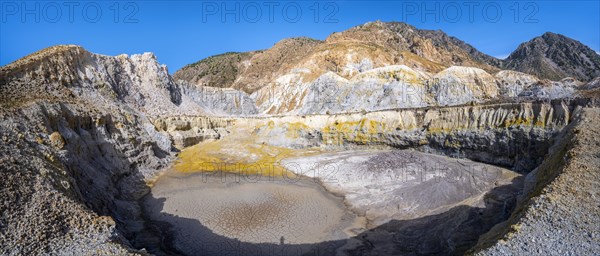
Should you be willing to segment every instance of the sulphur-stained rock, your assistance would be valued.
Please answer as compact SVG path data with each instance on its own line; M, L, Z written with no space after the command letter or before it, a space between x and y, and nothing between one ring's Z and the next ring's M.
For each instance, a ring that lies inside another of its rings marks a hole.
M556 135L570 120L573 107L561 102L555 102L550 104L527 103L517 104L503 104L487 106L458 107L389 111L381 111L362 114L314 115L303 117L289 117L271 118L267 120L255 119L244 121L259 128L258 135L270 138L277 138L279 133L288 140L264 139L264 143L273 143L279 146L286 145L312 145L316 140L322 144L336 146L359 144L375 145L383 144L401 148L412 147L419 147L427 151L462 157L467 157L474 160L506 166L512 166L515 170L529 171L543 159L546 150L531 150L536 148L540 149L549 147L550 143L549 139ZM270 126L267 122L273 122Z
M173 141L173 145L177 148L182 149L186 147L191 146L197 144L202 141L210 139L217 139L221 136L217 131L209 129L203 130L199 129L195 127L187 131L176 131L171 133Z
M210 139L218 139L228 133L228 128L232 127L235 120L231 118L223 117L190 116L188 117L172 117L158 118L152 121L154 124L157 130L152 132L170 139L169 146L170 148L171 142L174 147L181 149L185 147L194 145L202 141ZM160 140L164 139L162 136Z
M574 107L559 100L548 103L513 103L483 106L469 106L421 109L410 109L347 114L269 117L241 119L218 118L190 117L175 120L171 118L157 119L154 123L163 123L163 131L168 132L178 147L195 143L208 138L214 138L214 131L221 136L228 136L223 130L230 130L236 127L255 127L254 132L261 137L257 141L277 146L298 148L319 145L341 146L355 144L383 144L401 148L410 147L420 147L424 150L454 156L468 157L474 160L506 166L512 166L515 170L527 171L539 164L551 142L550 139L569 123ZM190 124L185 130L168 130L171 122Z
M50 142L54 147L55 147L62 150L65 145L65 141L61 134L58 132L54 132L49 136Z
M413 69L405 65L392 65L384 67L377 68L364 71L352 77L353 80L357 80L380 79L384 81L394 80L399 81L410 82L416 84L422 83L431 77L431 74L423 71Z

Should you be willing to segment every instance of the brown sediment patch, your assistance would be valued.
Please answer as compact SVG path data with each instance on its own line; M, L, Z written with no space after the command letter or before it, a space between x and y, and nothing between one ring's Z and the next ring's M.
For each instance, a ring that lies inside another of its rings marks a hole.
M326 191L314 179L302 178L289 179L260 176L248 177L230 174L226 177L212 173L187 174L175 173L163 175L156 183L145 203L150 218L159 221L169 222L175 230L174 245L179 248L187 248L203 241L210 241L217 237L223 237L247 243L296 244L316 243L333 240L347 239L353 235L349 230L362 230L360 218L345 208L342 198L334 196ZM172 220L174 216L178 218L196 220L204 228L195 228L188 224ZM153 204L158 200L161 204Z

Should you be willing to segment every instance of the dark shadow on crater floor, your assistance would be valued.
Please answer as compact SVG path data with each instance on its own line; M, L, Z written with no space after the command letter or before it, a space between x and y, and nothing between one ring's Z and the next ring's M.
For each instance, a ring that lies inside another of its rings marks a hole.
M154 227L155 231L160 232L165 241L162 246L162 252L155 249L155 253L162 254L166 251L174 254L189 255L255 255L259 256L274 255L334 255L338 253L350 255L461 255L476 244L480 236L488 231L495 225L507 219L510 215L516 204L517 197L522 190L522 177L514 179L511 184L497 187L487 193L484 197L485 207L457 206L443 213L410 220L393 220L348 239L322 242L313 244L285 244L285 238L278 244L243 242L216 234L197 220L176 216L171 214L161 213L165 198L154 198L150 193L144 202L152 207L146 207L146 211L151 210L159 212L146 212L146 217L155 214L163 214L165 222L147 220L147 226ZM182 235L178 227L194 231L185 241L177 237Z

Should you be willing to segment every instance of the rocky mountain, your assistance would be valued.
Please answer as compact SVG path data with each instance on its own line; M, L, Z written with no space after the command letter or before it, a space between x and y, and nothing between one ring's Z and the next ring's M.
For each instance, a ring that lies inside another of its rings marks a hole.
M559 34L548 32L542 35L522 44L504 61L503 66L506 69L516 70L543 78L553 80L559 80L566 77L572 77L582 81L588 81L600 76L600 55L587 46L578 41Z
M470 45L454 37L448 35L440 30L423 30L402 22L381 22L377 21L360 25L339 33L334 33L327 38L325 42L333 44L344 42L358 42L368 44L375 44L393 51L407 52L436 63L446 67L453 66L465 66L476 67L493 72L500 66L500 60L480 52ZM435 69L425 71L435 72Z
M255 52L240 53L236 52L229 52L227 53L221 54L209 57L200 61L186 66L187 68L179 70L174 77L180 80L184 80L196 85L223 88L228 88L232 87L239 70L240 69L239 64L248 60Z
M325 255L343 251L349 255L366 254L386 255L413 252L424 254L451 254L472 248L479 241L499 255L530 253L531 241L555 235L563 251L570 250L579 255L592 254L600 249L593 235L600 221L596 202L599 158L597 153L600 87L598 78L584 84L572 78L551 81L516 71L497 70L497 62L438 32L411 32L403 24L370 23L349 32L333 35L323 42L304 38L283 40L270 50L217 56L178 73L175 80L153 54L107 56L88 52L81 47L71 45L50 47L0 68L0 199L0 255L184 255L185 248L174 246L169 226L146 219L145 207L139 200L151 195L150 189L156 178L173 164L180 149L210 139L215 143L229 135L230 144L217 148L198 145L205 152L226 152L225 158L207 158L212 162L238 165L240 146L247 146L247 159L263 159L272 165L294 148L337 150L366 145L411 149L509 167L527 174L524 194L510 192L506 198L487 195L471 202L451 197L454 208L409 222L394 220L378 229L361 230L344 248L336 242L315 248L332 248ZM358 161L346 169L354 174L344 179L360 180L354 171L381 170L370 183L360 183L353 202L368 202L376 196L385 194L395 200L377 199L375 208L400 211L399 203L407 202L400 190L382 190L379 181L394 182L387 174L402 172L397 153L362 164ZM431 198L431 183L423 183L419 190L409 191ZM536 251L550 255L556 245L545 241ZM357 35L377 31L376 44ZM468 186L482 186L470 178L475 170L468 170ZM449 184L444 190L463 190L463 186ZM185 225L191 223L179 214L175 218ZM194 243L221 245L210 239ZM421 38L421 34L432 33L436 39ZM583 190L572 190L572 183L581 184ZM444 63L427 60L437 55ZM557 227L555 223L563 223L572 229ZM243 241L233 240L228 243L238 245ZM436 227L433 237L429 224ZM272 246L289 246L281 242ZM438 49L436 44L449 44ZM418 229L423 235L413 236Z
M207 106L204 101L195 95L195 91L201 91L202 87L195 87L193 92L185 89L185 83L176 83L169 74L166 66L159 64L154 54L148 53L133 55L108 56L91 53L81 47L73 45L63 45L48 48L32 54L0 69L0 92L1 104L5 107L11 107L15 105L25 105L39 100L85 102L97 106L115 107L114 104L123 105L151 116L179 114L183 113L198 114L226 115L231 113L248 114L257 113L253 107L242 110L242 104L235 103L232 99L248 97L243 93L234 92L234 94L213 88L206 89L212 93L204 93L218 100ZM225 94L237 97L225 99Z
M349 78L363 71L391 65L404 65L427 72L435 73L453 65L476 67L491 72L497 71L501 61L478 51L473 47L458 39L450 36L441 31L421 30L405 23L392 22L386 23L377 21L364 24L339 33L332 34L324 42L304 37L281 40L268 50L243 53L229 53L213 56L186 66L174 74L174 78L185 80L197 85L221 87L230 87L252 93L263 87L279 82L278 78L288 75L293 81L311 82L329 71L345 78Z
M210 57L185 67L174 74L174 78L188 81L193 84L198 85L239 89L248 93L254 92L290 70L298 66L297 62L306 58L306 54L312 51L315 46L322 44L322 42L317 40L303 37L297 38L284 39L268 50L242 53L227 53Z
M237 89L250 94L250 98L256 102L258 112L266 114L286 114L341 113L351 111L368 111L397 108L456 105L493 100L498 98L533 97L550 99L566 97L573 94L582 83L562 79L570 76L585 82L599 75L598 55L582 44L564 36L548 33L520 46L507 60L503 61L482 53L466 43L439 30L421 30L405 23L377 21L354 27L342 32L332 34L324 41L302 38L285 39L266 50L243 53L228 53L207 58L178 70L174 75L175 79L187 81L192 85Z

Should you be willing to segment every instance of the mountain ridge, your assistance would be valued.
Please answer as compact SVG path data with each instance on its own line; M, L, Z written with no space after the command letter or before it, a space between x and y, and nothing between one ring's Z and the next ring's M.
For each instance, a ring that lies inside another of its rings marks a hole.
M559 80L566 77L572 77L582 81L589 81L600 75L600 55L587 46L576 40L560 34L547 32L541 35L521 44L510 54L504 62L503 67L509 69L527 73L551 80Z
M271 48L239 54L248 54L243 66L241 62L228 62L227 66L236 66L235 78L225 83L219 83L219 78L204 74L204 69L194 70L195 66L187 65L173 74L174 78L188 81L193 84L218 87L229 87L252 93L264 86L273 83L273 79L256 79L277 76L282 76L294 69L307 69L313 74L304 76L304 83L308 78L312 81L329 70L349 79L355 72L344 73L344 68L349 65L361 66L361 60L368 59L372 63L362 63L367 66L357 70L376 68L391 65L405 65L425 72L436 73L451 66L464 66L480 68L492 74L504 69L513 70L556 81L566 77L572 77L582 81L588 81L600 75L600 55L578 41L561 35L556 39L558 47L566 44L575 45L575 49L585 49L585 57L568 57L575 54L561 49L549 49L555 54L546 61L540 56L545 55L537 50L532 57L522 51L523 45L532 44L540 44L548 40L535 39L559 35L550 32L523 43L504 60L485 54L469 44L440 30L419 29L409 24L401 22L387 22L375 21L356 26L343 31L330 34L325 40L305 39L315 41L311 48L296 47L293 43L287 52L275 48L283 43L300 40L296 38L283 39ZM253 67L255 59L266 59L291 56L296 60L300 60L299 66L253 69L246 70L247 66ZM219 69L220 65L210 66L205 69ZM350 61L349 53L359 56ZM580 67L590 63L594 64L589 67ZM534 65L540 61L541 65ZM249 81L248 77L254 78Z
M221 116L335 114L344 113L438 106L450 106L507 100L528 99L553 99L578 97L580 91L595 88L595 82L586 84L570 78L554 82L516 71L504 70L494 73L480 68L454 65L447 67L408 51L396 52L405 64L381 65L390 59L380 55L386 52L384 48L361 42L337 42L330 44L305 38L285 39L275 45L272 50L247 53L229 53L209 58L195 65L207 67L206 60L229 64L230 69L220 69L216 65L207 73L231 84L222 88L196 83L200 81L178 80L169 75L166 66L159 64L153 53L111 56L91 53L79 46L67 45L50 47L27 56L0 69L0 88L3 106L11 107L41 100L59 101L82 99L93 101L95 97L114 99L153 116L168 114L169 110ZM292 54L285 56L290 49L315 49L308 60L303 58L304 54ZM278 70L261 78L260 73L274 68ZM342 59L334 53L349 51ZM286 58L273 58L279 55ZM380 59L367 59L374 56ZM253 91L247 94L244 89Z

